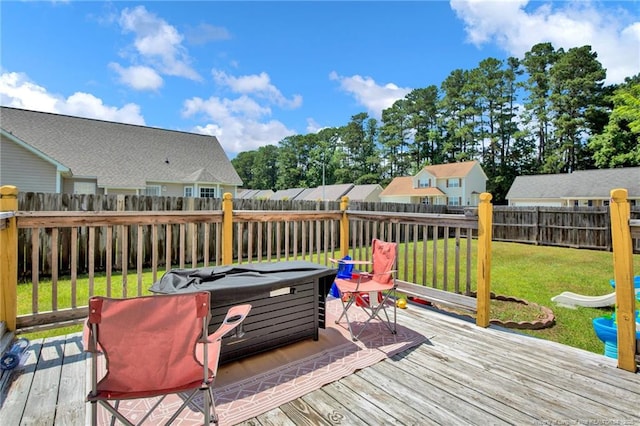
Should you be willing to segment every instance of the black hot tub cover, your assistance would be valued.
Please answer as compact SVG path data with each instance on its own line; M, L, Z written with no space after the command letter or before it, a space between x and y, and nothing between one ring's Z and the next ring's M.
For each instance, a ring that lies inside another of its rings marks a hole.
M168 294L201 291L210 291L213 299L218 303L225 302L234 302L253 297L299 283L301 279L313 277L328 277L332 282L337 270L314 263L305 261L286 261L284 262L265 263L185 269L173 269L165 273L160 280L152 285L150 291L155 293Z

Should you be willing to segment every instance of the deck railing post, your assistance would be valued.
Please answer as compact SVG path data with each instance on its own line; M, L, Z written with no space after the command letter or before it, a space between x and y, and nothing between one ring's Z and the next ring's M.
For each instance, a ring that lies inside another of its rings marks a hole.
M340 249L341 257L344 257L348 255L349 247L349 219L347 213L349 197L343 196L340 203L340 208L342 215L340 222Z
M615 189L610 192L611 197L610 208L614 272L616 300L616 311L618 354L618 368L636 373L637 369L635 359L636 338L635 321L635 296L633 272L632 244L629 221L630 217L630 205L628 199L628 191L624 189Z
M233 208L232 193L224 193L222 204L223 213L222 240L222 265L231 265L233 261Z
M16 216L1 219L0 228L0 321L4 321L8 329L11 331L16 331L17 307L17 274L18 234ZM18 209L18 189L14 186L9 185L0 187L0 212L16 212Z
M490 318L490 283L491 261L492 225L493 210L491 202L492 195L488 193L482 193L480 196L480 203L478 209L478 247L477 270L477 312L476 325L482 327L488 327Z

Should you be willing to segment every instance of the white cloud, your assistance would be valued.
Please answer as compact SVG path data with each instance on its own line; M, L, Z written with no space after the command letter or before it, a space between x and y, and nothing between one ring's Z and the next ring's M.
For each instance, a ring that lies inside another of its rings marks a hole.
M145 7L139 6L132 9L125 8L120 15L119 24L125 33L131 32L135 34L134 46L137 53L137 59L154 68L161 73L167 75L183 77L193 80L200 81L201 77L190 65L191 60L186 49L182 44L183 37L176 28L154 14L147 11Z
M258 74L235 77L224 72L213 69L212 74L215 82L220 85L227 87L236 93L246 94L250 94L264 98L269 102L279 106L294 109L300 107L302 103L302 97L299 95L295 95L290 99L285 98L278 88L271 83L269 75L264 72Z
M308 118L307 121L307 125L306 129L308 133L316 133L323 129L325 127L323 126L322 126L318 123L312 118Z
M339 81L341 90L353 95L357 102L366 108L371 116L380 119L383 110L391 107L396 100L403 98L413 89L410 88L402 88L392 83L388 83L383 86L378 84L370 77L363 77L359 75L354 75L350 77L340 76L333 70L328 77L332 80Z
M598 4L587 0L578 2L556 2L553 7L546 3L534 3L527 0L500 1L490 0L451 0L450 5L460 19L464 21L469 41L478 46L488 43L494 42L512 56L521 57L537 43L550 42L556 48L569 48L590 45L598 55L598 59L607 70L607 83L618 83L640 71L640 16L631 16L628 10L611 6L606 8L602 2ZM530 3L537 7L528 11L524 9Z
M67 98L47 92L45 88L30 81L26 74L13 72L0 73L0 104L18 108L105 120L110 121L134 124L144 125L145 121L140 112L140 107L134 103L127 104L120 108L104 105L103 101L91 94L80 92L76 92Z
M117 63L110 63L109 67L115 71L119 76L119 81L124 84L136 90L147 90L154 91L163 86L163 79L156 71L149 67L143 66L132 66L126 68Z
M215 96L205 100L197 97L189 99L184 102L183 113L184 117L191 117L202 113L210 123L194 127L193 131L218 137L227 155L232 155L244 151L254 150L267 145L276 145L284 138L296 133L292 130L288 129L284 124L276 120L265 121L263 117L271 115L271 110L267 107L261 106L253 100L246 96L242 96L236 99L222 99Z
M231 38L229 31L223 27L219 27L208 24L201 24L195 27L190 27L186 30L185 35L186 38L189 43L195 45L201 45L206 44L209 42L221 40L227 40Z

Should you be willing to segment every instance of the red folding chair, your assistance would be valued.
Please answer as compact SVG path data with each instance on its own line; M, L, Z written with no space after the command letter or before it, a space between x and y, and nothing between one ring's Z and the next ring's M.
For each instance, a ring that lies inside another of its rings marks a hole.
M355 265L371 264L371 272L352 273L351 278L336 278L335 282L343 308L341 315L336 321L338 325L344 316L347 326L353 340L357 340L367 326L374 318L383 322L392 334L396 334L396 315L395 292L397 286L395 280L395 266L397 254L397 244L374 239L372 243L372 262L341 260L331 260L338 263L351 263ZM349 309L353 306L357 306L363 309L368 316L357 334L353 331L353 315L349 316ZM392 308L392 315L386 311Z
M93 426L97 423L97 404L100 404L112 414L112 424L117 419L126 425L134 425L119 409L120 400L160 397L138 424L142 424L169 394L180 393L185 400L166 424L172 423L199 392L203 395L203 406L198 408L204 415L204 423L218 422L214 404L212 388L217 372L222 337L242 323L251 309L251 305L241 305L230 308L220 327L212 335L207 335L210 312L210 296L208 292L148 296L126 299L115 299L103 297L92 297L89 301L89 315L85 332L85 350L91 353L91 371L92 387L87 399L91 404ZM104 355L105 375L98 381L98 363L100 354Z

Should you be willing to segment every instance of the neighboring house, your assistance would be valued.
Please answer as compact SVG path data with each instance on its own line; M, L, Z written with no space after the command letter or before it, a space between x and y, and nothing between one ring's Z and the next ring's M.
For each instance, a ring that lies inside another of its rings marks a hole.
M349 199L349 201L368 202L380 202L380 195L383 189L379 184L370 184L366 185L357 185L353 186L350 191L345 194Z
M273 200L292 200L296 198L300 194L304 191L304 188L290 188L292 189L277 190L270 199Z
M318 187L302 193L295 198L296 200L315 201L340 201L342 196L346 195L354 185L352 184L338 184L334 185L326 185Z
M633 167L629 168L619 168L576 171L569 174L551 174L520 176L516 177L506 196L510 206L547 206L551 207L572 206L605 206L609 204L610 194L611 189L624 188L628 190L628 198L631 205L640 205L640 167Z
M226 191L235 194L242 182L217 139L212 136L120 123L5 107L0 107L0 185L15 185L22 192L152 195L198 197L221 197Z
M479 202L479 195L486 190L487 177L479 163L475 161L463 162L426 166L414 176L394 178L390 183L380 194L380 201L385 202L457 206L477 206Z

